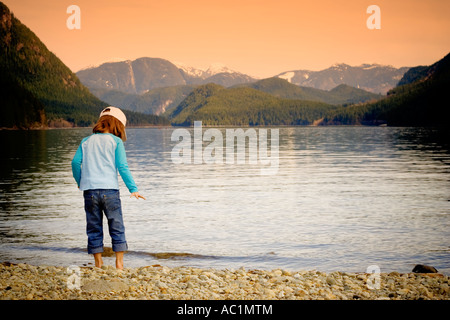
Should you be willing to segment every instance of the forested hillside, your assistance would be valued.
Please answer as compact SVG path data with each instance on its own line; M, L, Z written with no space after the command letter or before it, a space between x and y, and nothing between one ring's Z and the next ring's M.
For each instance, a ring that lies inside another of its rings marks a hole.
M243 87L233 88L227 88L214 84L208 84L197 88L176 108L167 113L173 125L192 125L194 121L201 120L204 125L214 126L215 125L237 125L241 126L266 125L308 125L313 124L314 120L321 118L328 112L338 107L321 102L292 99L279 98L272 95L252 88Z
M383 96L379 94L375 94L367 91L342 84L330 90L324 90L308 87L299 86L288 82L287 80L276 77L273 77L248 84L244 84L234 87L248 87L272 94L277 97L289 99L309 100L323 102L330 104L351 104L377 100L382 98Z
M402 80L399 81L400 85L389 91L387 97L376 102L346 107L341 107L327 115L322 123L328 125L345 124L349 125L362 124L386 124L392 126L448 126L448 119L450 115L450 108L447 102L448 89L450 88L450 53L446 57L432 65L427 67L421 67L414 69L409 73L407 72Z

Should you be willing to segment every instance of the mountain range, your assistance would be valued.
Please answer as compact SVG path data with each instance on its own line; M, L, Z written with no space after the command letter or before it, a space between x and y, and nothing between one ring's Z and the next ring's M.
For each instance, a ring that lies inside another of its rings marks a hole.
M155 88L184 85L197 85L213 83L228 87L239 84L255 82L260 79L233 70L223 65L218 64L210 66L207 70L176 64L164 59L143 57L133 61L129 60L104 63L98 66L82 69L76 73L84 85L92 89L104 89L115 90L133 94L143 94ZM378 94L385 94L397 84L409 67L396 68L377 64L364 64L360 66L352 66L345 64L336 64L326 69L318 71L302 70L287 71L274 76L284 79L293 84L300 86L326 90L331 90L339 85L344 84Z
M334 125L338 124L353 125L369 124L370 125L385 124L391 126L416 126L439 127L445 129L448 136L449 132L448 120L450 116L450 109L447 101L448 91L450 87L450 53L430 66L419 66L409 69L402 78L397 86L389 91L386 97L377 101L358 105L354 105L346 107L339 107L322 119L321 124L328 125Z
M115 90L130 94L143 94L153 89L173 86L188 85L197 85L209 83L216 83L224 86L228 86L255 81L255 79L251 77L224 67L218 68L210 68L205 71L198 69L186 67L178 67L166 59L143 57L132 61L130 60L115 62L107 62L95 67L83 69L77 72L77 75L84 85L92 89L102 89Z
M76 72L79 79L100 99L114 105L133 111L159 115L176 107L196 86L211 83L227 87L246 85L255 86L267 85L267 79L260 80L230 69L223 65L214 65L204 70L172 63L165 59L144 57L132 61L128 60L102 63L101 65L87 68ZM352 67L345 65L338 65L318 72L308 71L294 71L281 74L272 78L283 79L292 86L279 85L277 94L282 96L291 95L296 91L295 98L326 102L332 104L344 104L364 102L368 100L381 98L381 93L375 93L380 90L385 93L399 81L408 68L401 68L397 69L389 66L373 65L364 65L357 67ZM298 79L300 72L305 81L307 77L311 81L300 85ZM283 93L279 90L288 90L288 93ZM341 97L335 96L338 90ZM343 90L342 84L348 89Z
M284 72L276 76L287 80L292 83L301 86L312 87L325 90L330 90L341 84L344 84L371 92L376 93L385 94L397 84L409 67L393 68L395 67L376 64L365 64L358 66L352 66L345 64L336 64L328 68L320 71L298 70Z
M387 95L377 99L368 97L366 102L345 104L331 104L325 100L349 96L356 98L359 94L366 95L366 91L345 85L341 85L329 91L315 89L309 91L276 77L259 81L255 83L226 88L216 84L209 84L196 87L176 108L165 112L173 125L192 125L194 121L201 120L203 124L212 126L217 125L374 125L405 126L428 126L448 128L447 122L450 115L450 109L447 103L447 92L450 87L450 53L442 59L430 66L420 66L412 68L401 78L398 85L389 91Z

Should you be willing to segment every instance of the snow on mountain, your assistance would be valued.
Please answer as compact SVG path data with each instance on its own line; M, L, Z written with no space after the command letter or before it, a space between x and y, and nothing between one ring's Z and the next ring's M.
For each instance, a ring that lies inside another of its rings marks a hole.
M229 68L225 65L221 63L212 63L205 72L210 76L212 76L221 73L239 73Z
M357 67L362 69L365 70L377 69L377 68L381 70L381 69L395 71L393 70L397 70L398 69L390 65L383 65L374 63L370 64L364 63Z
M291 83L292 81L293 76L294 78L295 73L291 71L289 71L284 73L283 73L278 76L278 77L286 80Z
M365 64L361 65L361 68L364 70L369 70L379 67L379 65L373 64Z
M185 65L184 63L178 62L174 62L174 65L183 71L188 75L194 77L206 78L205 77L205 71L201 69Z
M225 64L221 63L214 63L209 66L206 70L189 66L179 62L175 62L174 64L188 75L194 77L198 77L203 79L222 73L231 73L229 74L237 73L241 73L228 68Z
M342 72L347 70L350 66L346 64L342 63L335 63L337 64L333 64L329 69Z

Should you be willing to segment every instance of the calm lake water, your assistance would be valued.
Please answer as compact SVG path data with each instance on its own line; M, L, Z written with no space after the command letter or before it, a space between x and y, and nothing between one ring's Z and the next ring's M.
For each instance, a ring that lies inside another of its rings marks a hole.
M375 127L279 127L279 166L275 175L261 175L262 164L217 164L174 164L170 154L176 143L171 141L171 135L175 128L127 128L128 140L125 144L130 169L146 201L129 198L129 192L119 177L129 251L125 256L126 266L135 267L155 264L212 268L274 269L364 272L369 265L377 265L382 272L410 272L416 263L433 265L441 272L450 274L450 153L448 141L438 139L437 133L431 129ZM0 131L1 154L0 215L0 261L23 262L38 265L92 265L93 258L86 253L85 217L82 193L77 188L71 174L71 160L82 138L90 134L90 128L40 131ZM111 245L105 221L105 247ZM114 264L113 257L105 259L106 264ZM225 141L226 129L220 129ZM163 257L157 253L169 253Z

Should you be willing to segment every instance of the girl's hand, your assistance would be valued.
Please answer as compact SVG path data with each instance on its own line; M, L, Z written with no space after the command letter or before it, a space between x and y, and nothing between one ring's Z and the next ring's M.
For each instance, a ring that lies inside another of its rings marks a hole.
M132 194L131 192L130 198L132 197L136 197L137 199L141 198L145 200L146 200L144 196L143 198L143 196L138 193L140 192L133 192Z

